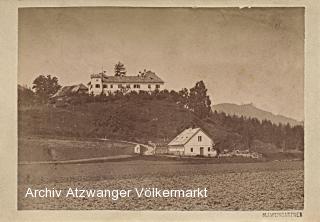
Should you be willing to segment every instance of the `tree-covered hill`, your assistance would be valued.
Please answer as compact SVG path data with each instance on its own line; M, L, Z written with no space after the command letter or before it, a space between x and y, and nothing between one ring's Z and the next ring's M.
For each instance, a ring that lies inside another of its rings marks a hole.
M186 128L193 127L200 127L212 137L220 151L227 149L247 149L262 152L273 152L293 150L302 151L304 147L304 130L302 125L295 126L276 124L268 120L259 120L255 118L241 117L211 110L211 100L207 94L207 90L203 81L199 81L190 90L185 88L177 92L165 90L148 92L144 91L137 92L133 91L129 92L116 91L114 94L94 96L92 95L72 93L53 100L50 95L60 87L56 77L46 76L39 76L34 83L40 90L33 91L26 87L18 86L18 128L20 136L27 135L65 136L81 138L100 138L117 139L147 143L149 141L161 144L166 144ZM54 88L54 90L46 90L48 84L50 89ZM40 79L45 81L36 82ZM43 92L51 92L46 94Z
M153 94L144 93L136 94L92 97L88 96L72 98L69 106L63 107L57 107L50 105L19 106L18 120L20 136L28 135L63 136L92 138L92 137L127 140L141 142L145 143L149 141L157 143L166 144L185 128L190 127L201 127L212 137L220 150L227 149L247 149L256 150L260 152L273 152L281 150L303 150L303 128L300 126L292 127L288 125L276 125L266 121L261 122L256 119L249 119L233 116L229 116L223 113L211 112L207 116L202 118L184 104L181 100L181 96L177 93L164 91Z

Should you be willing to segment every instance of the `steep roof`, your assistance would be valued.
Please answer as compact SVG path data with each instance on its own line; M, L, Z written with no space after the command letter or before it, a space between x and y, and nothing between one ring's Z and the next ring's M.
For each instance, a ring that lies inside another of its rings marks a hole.
M92 73L91 78L103 78L103 82L108 83L164 83L164 81L153 72L149 71L148 71L144 74L146 75L130 76L108 76L104 74L93 74Z
M58 97L66 96L72 94L72 93L76 93L80 90L88 90L88 89L85 85L81 83L81 84L69 86L65 86L61 88L61 89L57 91L58 92L51 97L51 98Z
M189 128L187 129L186 129L172 140L168 145L174 146L175 145L184 145L195 135L200 131L201 131L201 128Z

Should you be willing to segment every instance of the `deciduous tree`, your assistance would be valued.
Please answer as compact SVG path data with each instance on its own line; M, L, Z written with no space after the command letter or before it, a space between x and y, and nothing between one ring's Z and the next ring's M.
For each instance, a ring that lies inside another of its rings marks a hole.
M33 85L32 89L34 89L36 95L40 101L40 102L44 103L48 101L48 99L58 91L61 87L58 82L58 78L56 77L51 77L51 75L43 76L45 75L40 75L33 81Z

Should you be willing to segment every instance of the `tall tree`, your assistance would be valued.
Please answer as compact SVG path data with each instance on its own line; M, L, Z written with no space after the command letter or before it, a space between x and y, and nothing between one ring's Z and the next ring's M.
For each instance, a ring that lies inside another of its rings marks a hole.
M114 69L115 76L125 76L126 74L126 69L124 65L124 64L119 61L115 66Z
M48 99L58 91L61 87L58 82L58 78L56 77L51 77L51 75L43 76L45 75L40 75L33 81L33 85L32 89L36 90L35 91L35 93L39 100L44 103L48 101Z
M243 131L241 132L243 139L244 144L245 144L247 149L250 151L251 151L252 146L253 142L256 137L255 130L252 119L250 119L244 123Z
M203 81L198 81L194 87L190 89L188 105L188 108L194 112L198 117L203 118L208 117L211 112L211 101L208 95L207 94L207 90Z
M184 88L178 92L179 97L180 95L180 100L183 105L187 105L188 103L189 96L189 92L187 88Z

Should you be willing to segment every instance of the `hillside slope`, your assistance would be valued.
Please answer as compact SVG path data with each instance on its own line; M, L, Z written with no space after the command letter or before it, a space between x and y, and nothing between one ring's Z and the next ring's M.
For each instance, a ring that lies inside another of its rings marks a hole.
M103 102L87 103L61 108L57 108L50 106L35 106L27 108L20 107L18 113L18 129L19 137L31 135L44 136L52 138L63 136L64 137L89 138L101 138L116 139L146 143L149 141L160 144L166 144L186 128L191 127L200 127L206 131L213 139L219 149L248 149L245 145L242 136L223 126L213 119L209 118L201 120L191 112L181 106L170 100L149 99L145 100L137 99L139 100L120 100ZM253 145L252 149L265 150L274 150L276 146L256 140Z
M171 101L163 100L147 100L129 101L117 101L98 103L89 103L63 108L57 108L46 106L36 106L28 109L20 108L18 113L19 135L39 135L85 137L96 137L105 138L124 139L134 141L146 142L150 140L152 141L165 143L173 138L184 129L193 125L202 125L203 123L192 113ZM221 129L215 129L216 134L227 134Z
M256 107L252 104L248 104L240 105L228 103L223 103L215 105L212 106L212 110L216 110L218 112L223 112L230 115L234 115L247 117L256 118L261 121L264 120L269 120L273 123L277 124L281 123L282 124L286 124L288 123L293 126L298 125L303 125L303 123L291 118L286 117L281 115L276 115L270 112L266 111L263 110Z

